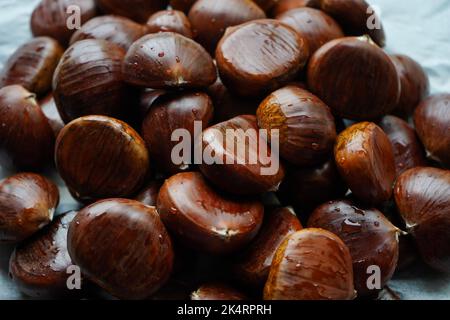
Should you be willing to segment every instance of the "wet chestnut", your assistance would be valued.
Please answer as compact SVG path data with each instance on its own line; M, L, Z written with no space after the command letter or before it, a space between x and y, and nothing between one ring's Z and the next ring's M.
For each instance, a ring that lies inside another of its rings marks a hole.
M192 6L197 0L170 0L169 3L170 5L173 9L182 11L187 14Z
M157 208L163 222L173 234L186 244L200 251L215 254L226 254L240 249L251 241L257 234L263 221L264 209L260 202L254 201L239 200L226 197L215 191L206 181L200 173L191 172L187 173L181 173L171 177L163 184L158 197Z
M350 300L355 298L355 293L353 283L352 261L349 250L343 242L335 235L328 231L320 229L304 229L291 235L285 239L276 252L264 290L264 300Z
M271 10L272 16L276 17L286 12L294 9L306 7L319 8L320 4L320 0L279 0Z
M55 160L58 171L72 193L79 201L89 202L108 197L126 197L137 191L145 180L149 167L148 151L142 138L127 124L119 120L103 116L85 116L77 119L65 126L57 138L55 150Z
M55 102L52 93L51 93L39 101L39 103L44 114L47 118L50 126L55 134L55 138L57 137L59 133L65 125L61 118L60 114L59 113Z
M44 227L52 221L54 212L59 202L59 192L57 187L51 181L40 175L29 173L21 173L0 181L0 242L19 242L29 237Z
M125 1L121 0L96 0L97 5L104 13L122 16L129 18L136 21L140 23L145 23L149 17L154 13L167 7L169 0L129 0Z
M70 225L67 238L69 254L74 263L80 267L83 274L89 279L104 289L113 296L124 299L141 299L148 298L160 288L168 279L172 270L173 262L173 252L171 240L155 208L147 206L137 201L122 199L107 199L93 204L81 210L75 217Z
M272 130L279 130L280 152L281 157L293 164L302 165L314 165L324 161L332 152L336 136L335 120L328 107L318 98L309 92L297 86L287 86L276 91L269 95L260 105L257 111L258 126L263 129L267 129L270 138Z
M191 300L198 301L206 301L210 300L221 301L248 300L248 298L242 293L233 288L232 288L225 284L219 283L209 283L201 286L195 291L191 293Z
M193 35L191 23L187 17L182 11L174 10L163 10L155 13L151 16L147 22L147 28L150 33L163 32L173 32L178 33L184 36L189 38L193 38Z
M202 46L190 39L176 33L170 32L161 32L163 33L151 34L143 37L134 43L130 48L125 58L123 69L125 80L131 84L155 89L198 88L207 87L215 82L217 77L216 68L211 57Z
M309 57L309 50L305 39L299 36L295 30L280 21L268 19L263 19L245 23L241 25L229 28L217 46L216 59L221 78L225 85L236 94L243 96L257 96L268 93L281 87L294 79L306 63Z
M135 200L139 201L149 206L156 206L157 202L157 198L159 193L159 191L163 183L162 181L158 180L154 180L149 183L146 186L135 198Z
M392 194L392 188L395 180L396 170L394 156L392 146L388 137L381 128L373 123L367 122L362 122L349 127L338 136L335 148L335 158L337 166L342 176L354 195L360 200L370 205L377 205L389 200Z

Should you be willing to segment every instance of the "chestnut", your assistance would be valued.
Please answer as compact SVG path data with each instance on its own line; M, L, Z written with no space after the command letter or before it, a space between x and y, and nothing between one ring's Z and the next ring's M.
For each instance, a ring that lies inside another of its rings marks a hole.
M193 38L193 34L192 30L191 23L187 17L182 11L174 10L163 10L155 13L148 19L147 24L147 28L150 33L163 32L175 32L189 38Z
M135 200L136 200L145 204L145 205L152 206L156 206L157 202L158 195L163 182L159 180L154 180L149 183L140 192L135 198Z
M145 180L149 167L148 151L142 138L127 124L119 120L103 116L87 116L76 119L64 127L57 138L55 150L55 161L59 173L76 199L85 202L89 202L108 197L125 197L131 195L139 189Z
M430 158L441 163L445 166L450 167L450 94L438 94L430 97L422 102L415 111L414 117L414 121L417 133L420 139L428 152Z
M289 11L294 9L306 7L317 8L321 7L320 6L320 0L279 0L272 9L271 12L272 12L272 16L276 17Z
M277 19L285 23L295 29L300 35L306 39L311 55L326 43L332 40L345 37L341 28L335 20L320 10L305 7L291 10L281 15L277 16Z
M54 212L59 202L59 191L55 184L46 178L40 175L32 173L21 173L0 181L0 242L19 242L29 237L44 227L52 221Z
M265 12L257 5L253 1L243 0L229 0L225 1L207 0L197 0L189 12L189 20L191 21L196 40L206 48L210 53L214 53L218 43L224 34L227 28L233 26L241 24L249 21L266 18Z
M80 10L80 22L83 24L95 16L97 12L96 7L95 0L41 0L34 10L32 14L30 23L32 32L34 36L48 36L57 40L61 45L66 46L69 42L71 35L77 30L74 28L68 28L68 20L73 13L68 12L68 8L71 6L77 6Z
M96 0L96 2L101 11L105 13L127 17L140 23L145 23L149 16L150 16L154 13L167 7L169 0L129 0L125 1L121 0Z
M217 46L216 59L222 81L229 89L241 96L249 97L262 95L279 88L296 78L298 72L303 68L309 57L309 51L306 40L298 35L291 27L277 20L262 19L245 23L234 27L230 27Z
M208 283L201 286L195 291L191 293L191 300L198 301L206 301L210 300L221 301L248 300L248 298L242 293L233 288L232 288L225 284L219 283Z
M197 0L170 0L169 3L170 5L173 9L182 11L187 14L192 6Z
M54 134L46 117L37 103L35 94L31 93L19 85L13 85L4 87L0 89L0 148L4 149L18 167L28 169L35 170L40 169L47 165L52 156L55 138Z
M282 208L278 208L267 214L260 231L258 235L248 248L243 251L235 263L234 271L239 280L256 288L262 288L267 280L274 255L277 249L286 237L302 229L302 225L291 208L286 207Z
M217 77L216 68L211 57L202 46L194 41L179 34L171 32L163 32L145 36L134 43L129 49L124 61L123 68L123 73L126 81L131 84L155 89L198 88L207 87L215 82Z
M192 147L194 142L198 137L195 136L195 121L198 121L207 126L213 118L213 105L211 99L207 94L199 92L171 94L165 96L157 100L148 112L142 124L142 136L147 145L151 158L156 162L157 167L168 173L176 173L187 170L192 162L191 156L183 154L178 155L190 161L175 164L173 156L174 148L181 142L173 141L172 137L175 130L187 130L191 136L190 144Z
M369 267L376 266L380 268L380 290L391 278L396 269L399 253L399 238L400 230L393 225L381 212L373 208L360 207L350 201L345 200L343 201L332 201L317 208L310 217L308 223L308 227L313 228L321 228L334 233L342 239L349 249L353 263L354 284L359 296L371 295L374 291L368 284L370 273Z
M77 290L70 291L67 286L67 281L70 274L66 273L68 269L73 263L67 251L67 232L70 223L77 213L73 211L64 214L56 218L54 222L33 237L18 245L11 256L9 266L9 272L13 280L18 286L20 291L29 296L35 298L56 298L76 296L79 291Z
M215 125L203 131L202 139L203 155L203 160L199 167L201 172L216 186L229 193L239 195L254 195L272 191L277 191L284 177L284 169L278 158L278 154L272 152L265 138L258 129L255 116L248 115L244 116L239 116L227 121ZM206 159L205 155L211 156L211 159Z
M115 297L123 299L141 299L148 298L166 283L171 273L174 259L171 240L155 208L147 206L134 200L118 199L107 199L95 203L81 210L74 218L70 225L67 238L69 254L74 263L80 267L83 274L89 279Z
M397 104L400 96L400 80L395 67L388 55L367 37L346 37L329 42L316 51L310 60L308 67L308 85L311 91L324 101L336 115L353 120L368 120L377 118L386 114L393 110Z
M251 241L257 234L263 221L264 209L260 202L234 199L217 193L206 181L200 173L191 172L177 174L166 180L159 193L157 204L157 208L162 220L169 230L186 244L200 251L215 254L227 254L240 249Z
M372 205L376 205L381 204L391 198L393 185L395 180L396 174L395 160L391 143L389 139L382 129L373 123L367 122L362 122L349 127L338 136L335 148L335 158L337 166L342 176L351 190L355 197L367 204Z
M280 152L281 157L290 162L297 165L314 165L324 161L332 152L336 136L335 120L329 108L318 98L309 92L297 86L287 86L276 91L269 95L260 105L257 111L258 127L268 130L269 134L275 129L279 130Z
M350 300L355 298L353 279L352 261L349 250L342 240L332 233L321 229L304 229L290 235L277 249L264 290L264 300Z
M51 90L53 73L63 53L63 48L54 40L48 37L39 37L33 39L19 47L15 52L8 60L0 76L0 87L16 84L22 86L29 91L33 92L40 96L44 95Z
M428 167L420 167L411 169L403 173L398 179L395 186L395 200L398 210L406 224L408 230L414 237L421 255L425 262L433 268L439 271L450 273L450 171L446 170Z
M124 49L113 43L105 40L88 39L74 43L64 54L55 72L53 83L53 93L55 101L62 119L66 123L80 117L93 114L120 117L124 115L126 110L133 108L130 101L130 90L123 80L121 69L125 53Z

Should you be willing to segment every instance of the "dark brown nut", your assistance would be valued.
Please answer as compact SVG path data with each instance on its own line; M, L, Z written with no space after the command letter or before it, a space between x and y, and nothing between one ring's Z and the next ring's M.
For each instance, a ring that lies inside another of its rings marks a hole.
M352 261L349 250L343 242L336 235L321 229L304 229L291 235L281 244L276 253L271 267L269 277L264 289L264 300L350 300L356 298L353 283Z
M37 103L35 95L29 92L19 85L13 85L4 87L0 89L0 149L4 149L14 162L20 168L36 170L41 169L50 162L53 152L55 137L48 121L46 117Z
M9 268L9 272L12 279L18 286L20 291L29 296L35 298L56 298L77 296L81 292L78 290L69 290L67 284L68 277L70 276L69 269L73 264L67 250L67 232L70 223L77 213L72 211L64 214L60 216L50 225L31 238L17 246L10 259Z
M318 98L309 92L296 86L287 86L276 91L269 95L260 105L257 111L258 126L263 129L267 129L270 138L272 130L279 130L280 152L281 157L293 164L300 165L315 165L324 161L332 154L333 147L337 136L335 125L335 120L328 107Z
M154 13L167 7L169 0L129 0L125 1L121 0L96 0L97 5L104 13L117 15L126 17L136 21L140 23L145 23L150 16Z
M174 10L162 10L164 11L159 11L152 15L147 22L147 27L150 33L165 32L173 32L178 33L184 36L189 38L193 38L193 35L191 23L187 17L182 11Z
M182 11L187 14L192 6L197 0L170 0L169 2L171 7L174 9Z
M65 125L60 116L55 102L53 97L53 93L51 93L39 101L39 103L44 114L47 118L50 125L55 135L55 139L57 137L59 133Z
M320 6L320 0L279 0L276 5L272 8L271 13L272 11L272 16L276 17L289 11L294 9L306 7L317 8L321 7Z
M225 1L207 0L198 0L193 6L189 13L189 20L191 21L196 40L206 48L210 53L214 53L219 41L225 33L226 29L229 27L242 24L249 21L266 18L266 13L251 0L229 0Z
M308 85L312 92L324 101L336 115L353 120L364 120L373 119L385 115L394 109L398 102L400 95L400 80L395 67L388 55L367 37L354 38L354 37L335 39L321 47L311 58L308 68Z
M398 179L395 188L395 199L398 210L406 224L409 231L415 239L420 253L425 262L433 268L440 271L450 273L450 171L440 169L423 167L421 168L413 168L403 173Z
M236 262L234 269L237 278L242 282L257 288L262 288L267 280L274 255L277 249L286 237L302 229L302 226L292 209L286 207L276 209L267 214L261 230L258 235L248 248L243 251Z
M72 35L76 30L76 28L68 28L68 22L75 12L71 12L70 7L75 6L80 9L80 21L82 25L96 15L96 9L95 0L41 0L40 2L34 10L32 14L30 23L32 32L34 36L48 36L57 40L61 45L66 46L68 43Z
M371 287L376 283L370 283L371 267L379 267L380 275L380 290L391 278L396 269L399 253L399 240L400 230L390 223L382 213L376 209L370 208L362 208L349 201L332 201L317 208L313 213L308 222L308 227L313 228L321 228L334 233L342 239L349 249L353 262L354 284L359 296L372 295L376 289Z
M54 212L59 202L59 192L56 186L50 181L44 177L33 173L21 173L3 180L0 183L0 242L19 242L29 237L44 227L52 221Z
M354 195L360 200L370 205L374 205L381 204L391 198L392 190L396 175L395 161L391 143L389 139L382 129L373 123L365 122L353 125L347 129L338 136L335 148L335 158L337 166L342 176Z
M93 204L80 211L70 224L67 240L69 254L75 264L79 266L85 276L114 296L123 299L141 299L148 298L165 284L171 273L174 259L171 240L154 207L150 207L136 201L123 199L107 199Z
M248 299L245 295L233 288L232 288L225 284L219 283L209 283L201 286L195 291L191 293L191 300L198 301L206 301L210 300L221 301L248 300Z
M171 139L176 138L184 139L181 137L172 137L176 130L183 130L191 136L190 143L192 147L198 137L195 134L195 121L200 122L204 126L208 126L212 119L213 115L213 105L211 100L207 94L199 92L191 93L182 93L165 96L157 100L148 112L144 120L142 127L142 136L148 147L151 159L155 161L158 168L165 172L174 174L179 172L188 170L192 161L192 157L181 152L176 153L176 156L188 161L180 163L176 162L173 156L176 146L182 142ZM198 132L199 136L202 133Z
M78 30L72 35L70 42L71 45L78 41L88 39L107 40L121 47L126 50L137 40L146 34L149 33L146 27L131 20L124 17L116 16L100 16L92 19L87 22Z
M200 251L215 254L227 254L240 249L251 241L257 234L263 221L264 209L261 203L254 201L247 201L228 198L218 193L210 187L200 173L191 172L178 174L166 180L160 191L158 198L157 208L163 222L174 234L186 244Z
M306 63L309 57L309 50L305 39L299 36L295 30L278 20L263 19L245 23L241 25L229 28L217 46L216 59L221 78L225 85L231 90L241 96L257 96L266 94L279 88L293 80Z
M200 88L207 87L215 82L217 77L217 71L212 59L202 46L190 39L176 33L168 32L161 32L163 33L151 34L143 37L134 43L130 48L125 58L123 69L125 80L131 84L154 89Z
M414 121L417 133L420 139L428 152L428 156L432 159L437 161L450 168L450 94L439 94L430 97L421 103L414 113Z
M103 116L85 116L77 119L65 126L57 138L55 153L56 166L61 176L66 183L75 198L83 202L89 202L110 197L127 197L137 191L145 180L149 167L149 157L144 141L132 128L122 121Z
M163 183L163 181L158 180L154 180L147 184L146 187L135 197L135 201L136 200L145 204L145 205L152 206L156 206L157 204L157 200L160 189Z
M29 91L41 96L51 90L53 73L63 53L63 48L59 45L57 41L47 37L39 37L31 40L18 48L12 56L8 60L0 76L0 88L9 85L20 85Z
M215 185L228 193L240 195L254 195L272 191L277 191L284 177L284 169L278 158L277 154L272 152L265 138L259 131L256 121L256 117L248 115L246 116L239 116L228 121L220 123L204 130L202 138L203 150L203 155L211 156L211 160L204 157L199 170Z

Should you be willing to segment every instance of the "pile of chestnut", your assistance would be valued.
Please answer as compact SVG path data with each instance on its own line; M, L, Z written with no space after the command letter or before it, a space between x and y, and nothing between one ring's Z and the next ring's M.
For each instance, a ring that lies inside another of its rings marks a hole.
M18 173L0 182L0 242L18 244L10 259L10 275L22 292L32 297L81 298L100 288L113 297L124 299L269 299L294 300L376 298L398 269L406 269L418 258L440 273L450 271L450 93L429 96L429 81L422 67L408 56L386 54L384 28L368 28L369 6L364 0L141 0L42 0L30 16L33 39L19 47L7 62L0 76L0 148L13 161ZM247 151L258 158L256 164L241 163L239 152L223 143L217 133L236 129L249 147L245 129L278 129L281 164L273 175L263 175L261 170L269 165L254 147ZM203 122L202 147L221 157L232 157L233 163L175 164L172 159L174 129L185 129L195 138L194 121ZM57 186L41 174L54 165L81 209L54 217L60 199ZM66 26L68 5L80 6L82 27L74 31ZM69 267L78 266L83 278L82 290L70 290L67 285ZM374 271L380 285L371 286L370 277Z

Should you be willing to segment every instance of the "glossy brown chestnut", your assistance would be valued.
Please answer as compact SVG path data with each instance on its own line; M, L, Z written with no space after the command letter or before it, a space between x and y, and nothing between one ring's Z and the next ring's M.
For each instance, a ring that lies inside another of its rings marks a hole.
M178 33L184 36L189 38L193 38L193 35L191 23L187 17L182 11L174 10L163 10L157 12L151 16L147 22L147 27L150 33L165 32L173 32Z
M192 162L192 157L180 152L176 155L182 157L187 162L178 163L174 162L173 153L180 141L173 141L172 136L175 130L186 130L191 138L190 145L193 146L196 139L194 126L196 121L200 122L203 126L207 127L211 122L213 115L213 105L211 100L207 94L199 92L183 93L168 95L157 100L148 112L142 124L142 136L147 145L151 157L162 171L173 174L187 170Z
M399 238L400 230L393 225L381 212L376 209L359 207L350 201L333 201L325 204L317 208L309 219L308 223L308 227L313 228L321 228L334 233L342 239L349 249L353 262L354 284L359 296L370 295L374 293L373 289L369 288L368 281L371 274L368 267L377 266L380 268L380 282L382 288L390 280L396 268L399 254Z
M19 47L15 52L8 60L0 76L0 88L9 85L21 85L26 89L41 96L51 90L53 73L63 53L63 48L59 45L57 41L47 37L39 37L33 39Z
M227 88L242 96L258 96L277 89L293 80L306 63L309 57L309 50L305 39L299 36L295 30L279 21L268 19L263 19L245 23L241 25L229 28L217 46L216 59L221 78Z
M163 33L151 34L143 37L134 43L130 48L125 58L123 69L125 80L131 84L155 89L198 88L207 87L215 82L217 77L216 68L211 57L202 46L190 39L176 33L170 32L161 32Z
M14 85L4 87L0 89L0 148L6 150L16 165L22 168L35 170L40 169L49 163L53 153L55 137L48 121L46 117L37 103L35 95L18 85Z
M55 72L53 83L53 92L55 101L62 119L66 123L85 115L102 115L120 117L133 108L131 104L130 90L123 80L121 69L125 53L124 49L113 43L105 40L88 39L74 43L64 54Z
M355 293L353 283L352 261L349 250L343 242L335 235L330 232L320 229L304 229L289 236L277 249L264 290L264 300L350 300L355 298Z
M147 206L137 201L122 199L107 199L93 204L85 208L78 213L70 224L67 240L69 254L75 264L79 266L85 276L114 296L123 299L141 299L148 298L160 288L168 279L171 273L173 264L173 252L171 240L155 208Z
M417 133L420 139L428 152L428 156L450 168L450 94L439 94L430 97L421 103L414 113L414 121Z
M55 153L56 166L61 176L74 196L82 202L89 202L108 197L126 197L138 191L145 179L149 168L149 157L144 141L130 126L119 120L103 116L85 116L77 119L66 125L57 138Z
M335 120L328 107L318 98L309 92L297 86L287 86L276 91L269 95L260 105L257 111L258 126L263 129L267 129L270 138L272 130L279 130L280 155L289 162L298 165L314 165L322 162L329 157L332 152L336 136Z
M311 55L326 43L332 40L345 37L341 28L335 20L320 10L305 7L291 10L277 17L278 20L285 23L295 29L301 36L305 38L308 44Z
M45 116L47 117L49 124L53 131L56 138L64 126L65 125L61 118L60 114L59 113L55 102L52 93L51 93L39 101L39 104Z
M107 40L121 47L126 50L137 40L149 32L146 27L131 20L124 17L116 16L110 16L106 15L93 18L87 22L78 30L73 34L70 40L71 45L78 41L89 39Z
M19 288L22 293L34 298L55 298L68 297L77 295L78 290L69 290L67 286L67 281L69 276L68 269L73 263L67 251L67 232L70 223L77 213L72 211L60 216L50 225L31 238L17 246L10 259L9 270L10 275Z
M256 117L248 115L246 116L238 116L228 121L217 124L203 131L202 141L203 147L203 160L199 170L215 185L228 193L240 195L251 195L260 194L271 191L277 191L284 177L284 169L278 158L277 154L271 152L263 135L259 132L256 121ZM205 159L208 157L212 159Z
M129 0L125 1L121 0L96 0L97 5L104 13L117 15L126 17L136 21L140 23L145 23L150 16L154 13L167 7L169 0Z
M49 36L55 39L64 46L68 45L71 35L76 31L75 27L71 29L67 27L67 23L70 22L70 18L75 13L67 9L71 6L77 6L80 10L80 21L82 25L96 15L96 7L95 0L41 0L40 2L34 10L32 14L30 23L32 32L34 36Z
M193 6L189 13L189 20L191 21L196 40L206 48L210 53L214 53L218 43L228 27L238 25L249 21L266 18L265 12L251 0L229 0L225 1L207 0L198 0Z
M57 187L50 181L44 177L33 173L21 173L0 181L0 242L19 242L29 237L48 224L52 221L54 212L59 202L59 193Z
M200 251L216 254L226 254L240 249L251 241L257 234L263 221L264 209L261 203L254 201L247 201L228 198L216 192L206 181L200 173L190 172L177 174L166 180L160 191L158 198L157 208L163 222L174 234L186 244Z
M161 187L163 183L163 181L158 180L154 180L149 183L146 186L135 198L135 200L136 200L145 204L145 205L152 206L156 206L157 202L158 195Z
M276 17L290 10L300 8L306 7L319 8L320 6L320 0L279 0L272 9L271 12L272 12L272 16Z
M191 293L191 300L200 301L207 301L209 300L220 301L249 300L245 295L233 288L232 288L225 284L219 283L209 283L201 286L195 291Z
M353 120L364 120L373 119L384 115L392 111L397 104L400 96L400 80L395 67L388 55L367 37L348 37L331 41L324 45L312 56L308 66L308 85L311 91L324 101L336 115Z
M425 152L413 128L411 128L407 122L395 116L385 116L379 124L386 134L391 142L394 154L397 176L407 170L415 167L426 166Z
M178 10L182 11L187 14L192 6L197 0L170 0L169 2L171 7L176 10Z
M254 287L259 288L263 287L268 277L273 258L277 249L286 237L302 229L302 225L291 208L286 207L276 209L267 214L261 230L258 235L248 248L241 253L237 261L234 270L238 278L244 283L249 284Z
M392 188L395 180L396 170L394 156L392 146L389 139L382 129L373 123L365 122L354 124L338 136L335 148L335 158L337 166L342 176L354 195L360 200L370 205L377 205L389 200L392 194Z
M450 171L434 168L413 168L403 173L398 179L395 188L395 199L398 210L406 224L409 232L414 236L420 253L425 262L432 267L437 270L450 273Z

